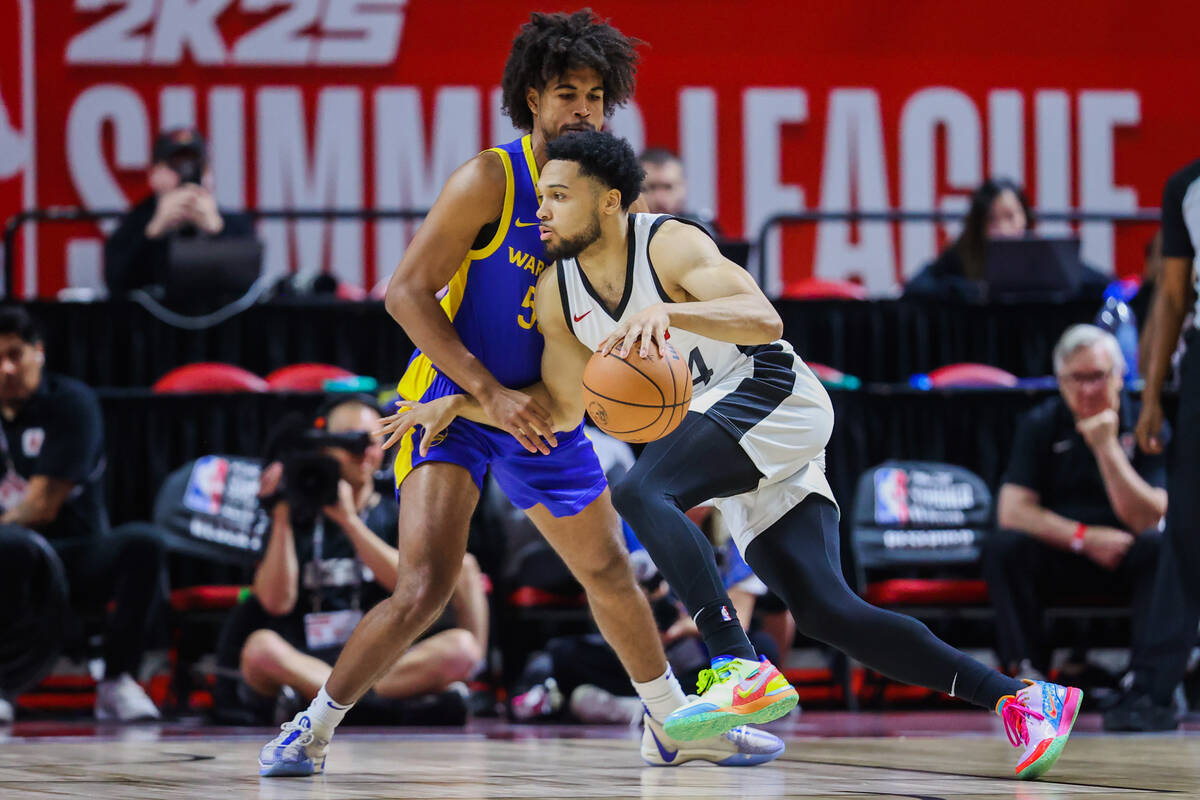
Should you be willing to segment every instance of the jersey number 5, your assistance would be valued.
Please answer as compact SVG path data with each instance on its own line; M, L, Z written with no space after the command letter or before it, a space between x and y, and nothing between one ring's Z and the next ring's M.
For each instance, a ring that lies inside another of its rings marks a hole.
M691 350L688 357L688 361L689 367L696 375L693 380L693 385L707 384L714 374L713 370L708 368L703 358L699 346Z
M524 312L519 312L517 316L517 323L524 329L529 330L533 328L536 323L535 296L535 286L530 286L524 298L521 309L529 308L529 313L528 320L524 316Z

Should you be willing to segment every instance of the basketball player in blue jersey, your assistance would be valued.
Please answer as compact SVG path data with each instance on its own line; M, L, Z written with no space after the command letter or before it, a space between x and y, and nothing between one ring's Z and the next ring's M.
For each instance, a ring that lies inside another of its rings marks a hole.
M593 352L639 352L642 357L661 357L668 342L692 368L694 389L688 413L675 432L648 445L613 494L618 509L693 615L701 611L696 585L705 581L707 542L684 511L713 498L748 565L790 607L799 632L832 646L887 677L954 695L999 714L1012 743L1022 748L1015 771L1018 778L1037 778L1052 766L1066 744L1083 696L1077 688L1010 678L942 642L920 621L870 605L846 585L839 556L839 511L824 472L824 450L833 428L833 404L814 374L780 336L783 325L777 313L747 272L723 257L707 233L693 222L669 216L629 212L644 175L628 143L601 132L580 132L550 141L542 181L541 232L554 265L538 283L537 309L546 338L542 373L552 414L582 417L581 378ZM772 675L739 659L720 659L701 681L701 695L667 717L665 731L681 740L713 735L739 717L753 720L760 701L773 695ZM406 425L418 420L426 438L437 433L454 414L486 421L485 410L461 398L443 398L399 415Z
M769 733L741 727L695 742L677 742L663 732L662 721L687 701L668 667L650 609L633 576L603 473L578 419L557 426L546 402L520 390L540 380L543 340L535 311L535 285L547 265L537 219L539 168L546 160L546 144L565 133L598 130L609 113L633 95L637 43L585 10L572 14L533 14L514 41L502 80L505 108L516 127L530 132L514 142L487 150L455 171L411 242L389 284L385 306L418 347L398 387L401 398L416 404L468 393L483 406L494 428L459 419L433 441L404 437L394 469L402 510L399 533L400 576L392 597L375 607L358 623L316 699L260 751L260 774L268 777L322 773L329 740L345 713L392 666L417 636L438 617L452 593L466 546L469 522L488 468L511 500L524 510L585 588L596 623L619 656L646 708L641 755L651 765L672 766L696 759L730 765L750 765L772 760L782 752L783 742Z

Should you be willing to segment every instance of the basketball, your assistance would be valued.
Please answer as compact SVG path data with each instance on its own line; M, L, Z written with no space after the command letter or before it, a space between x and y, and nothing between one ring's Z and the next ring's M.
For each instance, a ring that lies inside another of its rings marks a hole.
M615 351L606 354L594 353L586 366L583 378L583 394L586 411L596 426L611 436L630 443L643 443L657 440L669 434L680 424L688 410L692 394L691 371L675 349L668 343L663 358L642 358L635 348L626 358L619 357Z

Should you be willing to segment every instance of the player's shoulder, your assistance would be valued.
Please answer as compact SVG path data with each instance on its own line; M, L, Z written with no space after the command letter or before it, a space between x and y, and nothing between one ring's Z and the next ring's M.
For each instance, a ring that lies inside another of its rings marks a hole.
M456 169L448 178L444 192L450 193L457 199L468 199L477 202L503 202L507 185L507 171L502 160L505 156L492 150L486 150L470 158Z

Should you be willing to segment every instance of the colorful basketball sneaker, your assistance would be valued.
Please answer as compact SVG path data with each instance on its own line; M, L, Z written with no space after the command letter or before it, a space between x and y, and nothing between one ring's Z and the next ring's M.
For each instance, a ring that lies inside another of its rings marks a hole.
M262 748L259 759L261 777L300 777L323 773L329 740L316 737L311 728L311 722L306 711L300 713L291 721L284 723L278 736Z
M736 727L718 736L694 741L678 741L667 735L662 725L649 714L645 712L641 754L643 760L650 766L677 766L690 761L705 761L724 766L752 766L774 760L784 751L784 744L781 739L768 732L748 727Z
M739 658L722 657L713 660L711 669L700 672L698 689L701 694L668 716L664 724L666 734L677 740L690 741L717 736L739 725L772 721L790 712L798 704L798 695L777 668L764 658L759 662Z
M996 711L1002 719L1010 741L1015 747L1025 747L1014 771L1019 779L1034 779L1044 774L1053 766L1065 746L1082 703L1083 692L1079 689L1040 681L1025 680L1027 686L1013 695L1004 696L997 704Z

